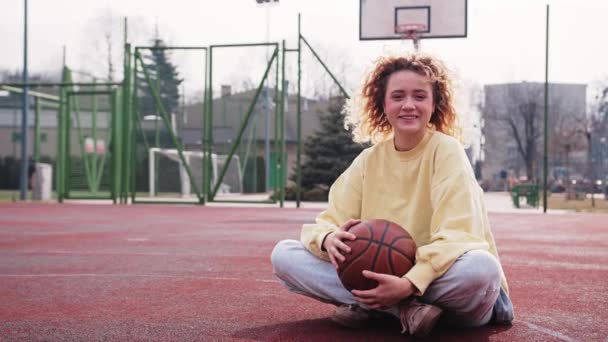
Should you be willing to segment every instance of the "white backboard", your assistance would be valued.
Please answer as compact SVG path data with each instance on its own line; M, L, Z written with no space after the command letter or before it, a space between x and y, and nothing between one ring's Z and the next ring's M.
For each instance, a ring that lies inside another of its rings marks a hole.
M425 24L426 30L420 33L420 38L458 38L467 36L467 0L360 0L360 40L375 40L402 39L402 35L397 30L397 25L410 24Z

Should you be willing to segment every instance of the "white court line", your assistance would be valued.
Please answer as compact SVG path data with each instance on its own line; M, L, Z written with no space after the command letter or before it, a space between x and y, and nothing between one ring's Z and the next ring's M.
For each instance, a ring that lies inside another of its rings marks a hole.
M38 250L22 250L24 251L6 252L0 252L0 254L40 254L63 255L107 255L130 256L181 256L208 257L211 256L207 254L193 253L185 253L163 252L123 252L101 251L102 252L94 251L75 251L53 250L48 251Z
M192 279L211 280L234 281L243 281L243 278L231 277L214 277L198 276L176 275L162 275L140 274L105 274L83 273L78 274L0 274L0 277L8 278L12 277L19 278L36 278L65 277L126 277L171 278L185 278ZM254 281L268 283L278 283L278 280L270 279L254 279Z
M574 342L575 340L572 338L562 334L562 333L530 323L526 322L522 322L524 323L531 329L547 334L564 341Z
M510 255L501 256L501 260L503 260L503 264L506 263L510 265L517 265L532 266L538 268L545 267L558 268L576 270L595 270L604 271L608 270L608 265L599 264L579 263L557 261L536 259L534 258L519 257Z

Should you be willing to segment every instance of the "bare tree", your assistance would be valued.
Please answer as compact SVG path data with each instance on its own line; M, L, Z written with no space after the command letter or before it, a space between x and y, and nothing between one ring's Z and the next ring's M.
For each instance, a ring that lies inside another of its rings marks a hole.
M484 137L482 133L484 123L484 119L482 114L484 97L483 87L474 81L468 80L464 80L458 84L458 87L455 92L457 97L457 110L459 114L460 125L462 129L462 139L465 147L470 149L471 155L471 162L474 168L477 179L482 179L482 165L484 157L483 153Z
M544 114L545 110L544 99L544 84L539 82L523 82L517 83L490 85L485 86L485 94L484 115L486 119L486 126L484 132L493 145L493 154L490 158L496 159L505 166L513 169L517 174L519 166L525 168L528 180L535 181L540 175L540 167L543 163L543 157ZM585 137L587 125L585 111L586 84L549 84L548 126L549 144L547 151L548 155L548 167L563 166L566 155L570 159L570 153L576 151L583 152L586 146ZM583 173L584 163L581 157L581 153L576 153L576 165ZM513 159L518 159L516 163Z
M571 170L570 156L573 151L579 151L584 149L588 146L585 140L587 129L589 125L588 120L582 115L574 117L574 116L561 115L553 120L550 138L550 148L555 159L565 162L566 169Z
M120 33L122 26L122 22L117 14L109 9L98 11L98 14L89 21L84 31L85 34L82 39L86 41L83 45L84 49L81 53L81 64L78 69L85 70L89 73L110 81L114 80L116 77L117 66L122 65L120 62L122 57L121 51L122 41L122 36Z
M124 52L125 17L120 14L109 9L98 11L96 16L91 19L83 31L83 45L84 49L81 53L80 58L81 64L78 68L91 74L110 81L122 79L122 71ZM133 17L128 19L128 29L129 33L128 40L134 45L147 45L150 36L153 31L147 19L140 17Z
M608 174L608 79L604 79L595 86L595 95L589 104L588 113L587 137L588 149L588 177L593 183L597 180L605 180L603 175ZM592 195L592 204L595 205ZM591 185L595 188L595 183Z
M509 140L515 143L517 152L525 166L527 179L532 180L536 179L537 163L538 152L537 148L543 133L543 115L542 92L532 87L524 87L530 89L525 89L518 84L499 88L499 93L490 94L490 98L487 98L484 108L484 113L488 121L494 121L497 127L503 129Z

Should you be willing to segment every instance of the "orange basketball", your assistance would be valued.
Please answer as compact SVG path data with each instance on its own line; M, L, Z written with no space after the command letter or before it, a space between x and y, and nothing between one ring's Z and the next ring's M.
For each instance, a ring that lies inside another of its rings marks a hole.
M368 290L374 288L378 285L377 281L364 277L361 271L365 270L392 275L400 277L406 274L413 266L415 262L416 244L407 231L395 223L380 219L375 219L362 222L349 228L347 231L357 236L356 240L347 240L343 241L351 248L351 253L345 255L346 261L339 263L338 274L342 283L346 289Z

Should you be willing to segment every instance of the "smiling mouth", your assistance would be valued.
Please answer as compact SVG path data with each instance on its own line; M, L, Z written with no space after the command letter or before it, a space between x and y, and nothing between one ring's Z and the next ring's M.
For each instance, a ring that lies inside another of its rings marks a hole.
M420 116L414 115L399 115L398 118L400 119L411 120L416 119Z

